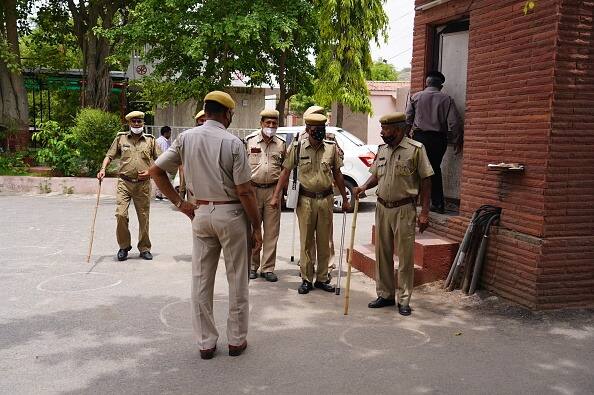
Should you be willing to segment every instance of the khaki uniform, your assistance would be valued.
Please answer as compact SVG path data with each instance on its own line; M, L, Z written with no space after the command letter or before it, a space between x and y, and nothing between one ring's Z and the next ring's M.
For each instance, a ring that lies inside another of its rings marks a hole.
M299 223L301 248L300 255L300 269L302 279L313 282L313 267L316 260L312 246L316 245L317 260L316 281L323 282L328 281L328 265L331 254L330 241L332 237L333 207L333 192L322 198L314 198L300 195L296 211ZM292 145L282 166L290 170L297 166L298 170L298 178L301 190L317 193L333 189L333 170L342 168L343 162L338 151L337 146L334 142L325 140L316 148L310 145L309 139L306 138ZM299 158L295 159L297 144L301 145Z
M138 248L140 252L150 251L151 245L149 234L149 220L151 187L150 180L138 181L138 173L149 169L154 160L161 154L160 150L153 136L149 134L143 134L137 139L132 132L122 132L117 135L105 156L111 160L120 157L118 172L119 177L117 185L116 204L116 217L117 221L116 236L120 249L128 249L131 245L131 238L129 230L129 222L128 211L131 199L134 203L139 223L139 235Z
M275 209L269 204L282 170L282 165L286 152L286 142L277 136L273 136L270 142L266 143L260 130L257 134L252 135L247 138L246 145L252 177L252 182L256 188L256 192L259 212L263 222L263 236L262 259L259 254L252 256L251 270L256 270L260 269L261 273L274 272L276 256L277 242L279 237L281 213L280 205Z
M414 263L414 248L416 217L415 205L411 203L392 208L387 208L378 201L376 208L375 248L376 256L376 290L378 296L387 299L393 299L395 295L394 272L394 241L397 240L399 261L398 274L398 302L406 307L409 303L413 287ZM369 171L378 178L377 196L387 202L394 202L412 198L416 201L421 180L433 174L424 146L414 140L404 137L400 144L393 148L386 144L380 146L375 160Z
M227 323L227 337L230 345L241 345L247 336L249 314L248 273L250 258L250 230L248 218L239 200L235 187L250 181L251 173L245 148L242 142L235 136L229 133L221 123L213 120L207 120L204 125L182 132L169 149L155 161L156 165L166 171L174 171L179 165L183 165L188 189L193 191L195 199L211 202L199 206L196 210L193 222L192 291L193 327L200 349L209 349L215 346L219 336L213 316L213 297L215 276L221 251L224 255L227 279L229 284L229 313ZM224 204L213 204L213 202L237 202Z

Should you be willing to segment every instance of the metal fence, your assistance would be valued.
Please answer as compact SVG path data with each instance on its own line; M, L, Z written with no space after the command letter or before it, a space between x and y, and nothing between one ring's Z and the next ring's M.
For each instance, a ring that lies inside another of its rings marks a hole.
M244 138L258 129L231 128L226 130L242 139ZM186 130L193 128L193 126L187 127L174 126L170 126L172 131L171 141L175 140L180 133ZM147 132L158 138L160 135L160 130L162 126L158 125L145 125Z

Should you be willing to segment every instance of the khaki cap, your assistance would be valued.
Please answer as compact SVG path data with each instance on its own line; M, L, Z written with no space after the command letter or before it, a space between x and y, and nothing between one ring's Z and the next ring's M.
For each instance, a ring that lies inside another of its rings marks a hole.
M274 109L264 109L264 110L260 112L260 117L263 118L271 118L278 119L279 117L279 111L278 111Z
M325 125L327 121L327 117L324 115L315 113L313 114L309 114L304 117L304 122L305 120L306 125L317 126L323 126Z
M195 120L196 120L201 117L205 115L205 114L204 110L200 110L195 116Z
M395 112L384 115L380 118L379 122L383 125L399 123L407 121L406 120L406 116L404 113L400 112Z
M144 119L145 115L146 114L140 111L132 111L125 116L125 118L128 122L131 119L135 118L139 118Z
M304 117L311 114L320 114L325 115L326 111L325 111L324 107L319 106L317 105L313 105L306 109L303 115L304 115Z
M218 103L229 109L235 109L235 102L229 94L225 92L219 91L212 91L205 96L204 101L213 101Z

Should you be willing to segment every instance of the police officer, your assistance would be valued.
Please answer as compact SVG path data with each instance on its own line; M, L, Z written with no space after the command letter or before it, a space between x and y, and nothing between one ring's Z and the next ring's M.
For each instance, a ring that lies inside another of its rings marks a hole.
M204 110L200 110L195 116L195 122L196 126L202 126L206 120L205 114Z
M380 146L375 160L370 169L371 176L363 186L354 189L354 194L358 197L364 191L377 185L376 225L375 229L376 263L375 267L377 299L369 304L368 308L378 308L395 305L394 264L393 257L395 240L397 242L399 262L398 271L398 310L401 315L411 315L410 302L413 285L416 202L419 191L422 208L418 221L419 229L421 233L427 228L432 171L424 146L420 143L405 136L406 131L405 114L396 112L380 117L381 129L381 136L386 144Z
M280 207L271 207L270 202L282 169L282 165L286 152L286 142L276 135L278 124L279 112L275 110L263 110L260 114L261 120L260 125L262 129L246 138L246 146L252 174L252 184L256 189L259 212L263 222L263 248L262 257L258 254L252 256L252 263L250 273L250 279L257 279L257 271L260 270L260 276L271 282L275 282L279 279L274 272L275 266L277 243L279 235L281 214Z
M414 139L420 142L425 146L430 163L435 173L432 177L431 210L441 213L445 212L441 167L441 163L447 149L448 139L454 144L454 153L459 154L462 149L463 138L460 117L453 99L441 91L446 77L437 70L427 73L426 82L427 87L422 91L412 95L406 109L406 113L408 128L412 130L412 135Z
M330 292L334 292L334 287L326 283L328 279L328 265L330 257L330 243L333 213L333 181L335 182L343 198L343 210L347 210L351 207L346 197L344 179L340 169L343 163L335 143L324 139L326 134L325 129L327 118L321 114L309 114L305 118L307 138L293 143L283 164L283 169L271 203L273 207L278 205L279 195L287 184L291 170L297 166L300 186L297 214L300 231L300 267L302 283L298 289L299 294L306 294L315 287ZM316 247L317 267L314 283L313 272L314 258L309 247L315 242Z
M149 220L151 185L148 169L161 152L153 136L144 133L144 112L134 111L127 114L125 118L129 125L130 131L118 133L107 153L97 177L101 181L105 176L105 170L113 159L120 158L118 173L118 177L116 201L116 216L117 222L116 235L119 248L117 259L122 262L127 259L128 253L131 249L131 238L128 226L129 222L128 211L131 199L134 203L139 223L139 236L138 247L141 257L146 260L152 260L151 245L149 237Z
M251 173L245 148L241 140L226 130L232 120L235 103L229 94L219 91L212 91L205 96L204 103L206 118L205 124L182 132L169 149L159 157L149 172L162 192L185 214L193 220L192 293L193 325L202 359L210 359L215 355L218 333L213 314L213 299L215 274L222 249L224 255L229 292L229 313L227 323L227 336L230 356L238 356L246 349L249 311L248 290L248 274L250 259L250 243L255 244L254 252L259 252L262 243L261 224L254 188L251 183ZM176 193L165 173L175 169L182 163L185 169L188 188L194 192L195 204L182 200Z

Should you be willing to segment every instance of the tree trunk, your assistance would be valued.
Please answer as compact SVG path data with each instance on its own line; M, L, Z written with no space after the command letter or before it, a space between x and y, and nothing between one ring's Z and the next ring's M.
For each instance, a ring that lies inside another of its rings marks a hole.
M23 76L18 72L11 71L5 61L0 58L0 129L7 134L6 148L23 149L28 145L28 106L27 93L25 89ZM16 0L4 0L3 9L4 20L0 21L0 40L6 40L10 51L14 54L14 62L20 69L20 54L18 42L16 5Z
M343 124L344 106L345 105L341 103L337 103L336 119L335 126L341 128Z
M106 29L112 27L114 16L118 9L120 2L105 3L101 2L96 3L81 1L77 4L72 0L68 0L68 6L74 22L74 29L79 46L83 54L83 69L84 75L83 106L107 110L111 92L112 82L109 73L109 67L106 63L106 58L111 54L111 48L109 43L105 38L97 37L92 30L96 26L100 26Z
M285 49L281 54L279 61L279 71L278 75L279 91L279 101L277 105L277 109L279 112L279 127L285 126L285 110L287 98L286 72L286 64L287 54Z

